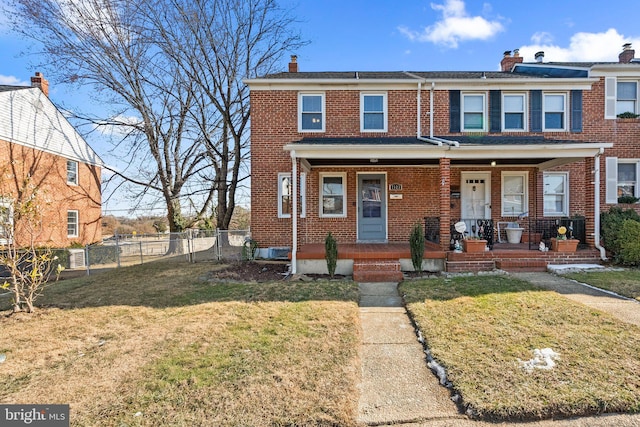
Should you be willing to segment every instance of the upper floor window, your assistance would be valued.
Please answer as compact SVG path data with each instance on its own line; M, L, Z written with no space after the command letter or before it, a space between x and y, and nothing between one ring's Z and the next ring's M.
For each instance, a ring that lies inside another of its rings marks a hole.
M321 188L320 195L320 217L346 217L346 174L321 174L320 179Z
M543 199L544 211L544 216L568 216L568 174L563 172L564 173L544 173L543 177L544 193Z
M79 218L77 210L68 210L67 213L67 237L78 237L79 233Z
M621 81L617 81L616 111L616 115L628 112L637 114L637 105L638 95L637 82Z
M299 108L298 128L300 132L323 132L325 129L325 120L324 116L325 106L325 96L321 93L300 93L298 102Z
M360 100L361 122L361 132L387 132L387 94L372 94L362 93Z
M543 126L544 126L543 130L550 131L559 131L566 130L566 94L558 93L552 93L550 94L544 94L543 99Z
M78 162L70 160L67 160L67 167L66 165L67 173L67 183L73 185L78 185Z
M462 121L462 131L485 131L486 124L485 115L485 94L462 94L462 103L461 107Z
M503 131L524 131L526 128L526 114L525 109L526 103L524 94L503 94Z

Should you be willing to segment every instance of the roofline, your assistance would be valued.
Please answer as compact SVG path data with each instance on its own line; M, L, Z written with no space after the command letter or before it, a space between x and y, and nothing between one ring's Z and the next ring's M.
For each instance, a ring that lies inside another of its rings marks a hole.
M106 167L106 164L90 145L79 135L92 152L97 160L95 161L91 161L87 159L76 156L68 156L63 154L58 151L53 150L49 149L27 142L17 140L13 138L0 135L0 140L7 142L11 144L16 144L60 157L71 160L77 161L81 163L91 165L93 166Z

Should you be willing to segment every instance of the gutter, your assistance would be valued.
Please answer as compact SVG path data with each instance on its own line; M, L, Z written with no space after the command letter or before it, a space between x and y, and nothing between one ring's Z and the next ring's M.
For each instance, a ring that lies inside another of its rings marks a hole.
M599 153L595 155L594 170L594 243L595 247L600 251L601 260L605 261L607 260L606 253L606 249L600 245L600 157L603 153L604 149L600 147Z

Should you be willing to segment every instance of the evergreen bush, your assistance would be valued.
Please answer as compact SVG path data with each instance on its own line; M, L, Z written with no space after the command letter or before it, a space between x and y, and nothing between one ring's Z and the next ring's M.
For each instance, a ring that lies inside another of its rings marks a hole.
M614 262L620 262L621 246L622 229L623 223L627 220L632 220L636 222L640 222L640 215L632 209L622 210L620 207L614 206L607 212L601 213L601 229L600 231L603 245L610 254Z
M425 244L425 239L423 229L421 223L416 223L413 227L409 240L412 263L415 272L422 272L422 263L424 254Z
M326 236L325 243L325 257L327 264L328 271L331 278L333 278L335 273L337 263L338 255L337 243L330 231Z
M618 240L620 248L619 260L622 264L630 266L636 266L640 265L640 222L628 219L623 221Z

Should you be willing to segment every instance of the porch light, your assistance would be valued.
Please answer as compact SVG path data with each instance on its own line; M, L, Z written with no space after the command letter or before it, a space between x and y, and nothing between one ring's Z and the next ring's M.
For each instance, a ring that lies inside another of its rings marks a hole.
M376 158L371 158L370 161L372 163L377 163L378 161L378 159Z
M493 161L491 161L490 165L493 167L497 166L495 165L497 164L495 160Z

